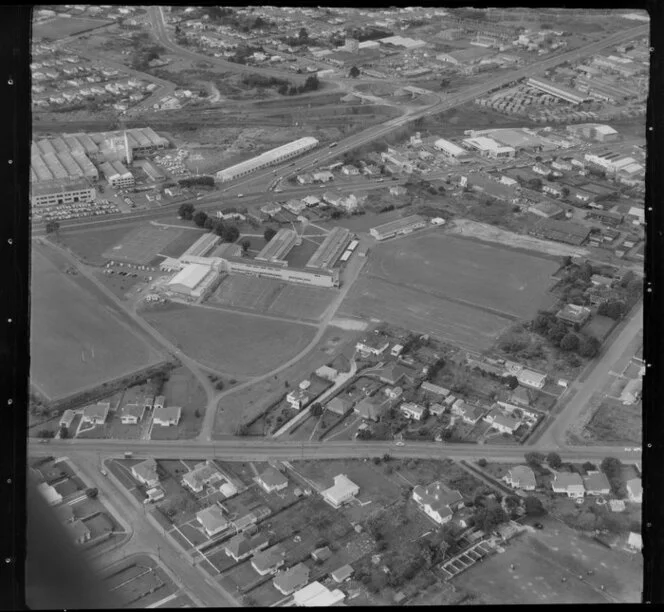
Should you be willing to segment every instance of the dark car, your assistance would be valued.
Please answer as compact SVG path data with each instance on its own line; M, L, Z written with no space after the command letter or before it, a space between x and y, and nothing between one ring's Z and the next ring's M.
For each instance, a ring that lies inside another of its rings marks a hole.
M535 522L533 526L537 529L543 529L543 524L539 522Z

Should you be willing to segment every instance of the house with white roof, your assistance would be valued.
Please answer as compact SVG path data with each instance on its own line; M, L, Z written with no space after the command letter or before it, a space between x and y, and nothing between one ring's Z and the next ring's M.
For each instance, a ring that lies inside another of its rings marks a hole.
M197 521L201 524L208 537L212 537L226 530L229 526L229 522L223 515L223 510L216 504L197 512L196 517Z
M139 482L150 487L156 487L159 483L159 479L156 460L152 458L149 458L131 467L131 471L134 478Z
M164 426L178 425L181 417L181 407L170 406L169 407L155 408L153 412L153 424Z
M510 469L507 474L503 478L504 482L513 488L529 491L535 490L536 486L536 478L532 469L527 466L516 466Z
M293 603L298 607L327 607L341 605L346 595L339 589L330 590L318 581L311 583L293 594Z
M455 511L463 507L464 503L463 497L459 491L447 489L440 481L433 483L426 487L419 485L414 488L412 493L413 499L424 512L439 524L444 524L450 521Z
M422 420L425 416L427 412L426 407L412 402L405 402L400 405L399 410L408 418L418 421Z
M530 388L541 389L544 387L547 375L523 368L516 376L517 379L520 384Z
M145 406L137 404L126 404L122 409L120 417L122 424L138 424L143 418L145 411Z
M256 477L256 481L268 494L276 491L280 491L288 487L289 481L281 472L272 467L269 467L260 474L260 475Z
M46 483L41 483L36 486L39 492L50 506L54 506L62 502L62 495L52 486Z
M325 501L331 504L333 507L338 508L345 503L353 499L359 492L359 486L354 483L344 474L340 474L334 477L334 485L321 493Z
M552 483L553 492L566 494L569 498L582 498L585 494L585 489L583 481L580 475L576 473L557 472Z
M642 503L642 485L641 478L634 478L627 481L626 486L628 494L629 500L634 503Z

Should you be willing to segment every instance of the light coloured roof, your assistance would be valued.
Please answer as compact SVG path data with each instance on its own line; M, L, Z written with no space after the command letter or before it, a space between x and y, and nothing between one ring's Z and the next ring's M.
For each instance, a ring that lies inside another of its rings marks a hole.
M211 268L202 264L195 264L189 264L175 275L168 284L169 286L176 285L181 285L191 290L195 289L200 283L210 272Z
M413 215L399 219L377 226L372 229L383 235L397 231L422 223L426 224L425 219L419 215Z

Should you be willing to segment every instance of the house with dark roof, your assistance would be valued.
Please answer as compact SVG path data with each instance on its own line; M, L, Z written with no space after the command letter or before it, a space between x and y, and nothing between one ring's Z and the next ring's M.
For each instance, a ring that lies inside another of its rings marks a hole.
M397 385L403 380L413 381L415 377L415 373L412 369L396 363L391 363L377 372L381 381L391 385Z
M354 571L351 565L348 564L343 566L332 572L330 575L335 582L341 583L349 579L353 575Z
M585 489L587 494L595 496L606 495L610 494L610 484L606 475L598 471L593 472L589 472L583 480Z
M383 402L374 396L361 399L354 407L354 412L362 418L362 419L374 421L378 421L384 412Z
M290 595L295 591L305 586L309 580L310 571L308 567L302 563L299 563L285 571L279 572L273 580L274 587L284 595Z
M585 494L585 489L583 481L580 475L576 473L557 472L552 483L553 492L566 494L569 498L582 498Z
M64 504L56 507L55 509L56 515L61 524L65 524L70 523L74 521L76 517L72 506L68 504Z
M510 396L510 403L520 406L526 407L530 406L531 401L530 396L528 390L524 387L518 386L512 392Z
M289 483L288 479L279 471L272 467L269 467L256 478L256 482L268 493L285 489Z
M196 518L201 525L208 536L211 537L216 535L222 532L228 528L229 524L228 520L223 515L223 511L218 505L214 504L200 511L196 514Z
M154 487L159 484L159 480L156 461L152 458L149 458L131 467L131 471L133 476L137 481L150 487Z
M556 313L556 318L566 323L581 325L591 316L591 310L587 307L571 304L566 304L561 310Z
M336 414L342 415L351 410L352 406L352 402L339 396L336 396L329 401L325 406L326 409Z
M440 481L431 484L426 487L419 485L413 489L413 499L424 512L439 524L444 524L450 521L455 511L463 507L464 503L463 497L459 491L447 489Z
M285 552L278 544L272 547L256 554L254 556L251 561L252 566L260 576L264 576L271 573L275 573L285 562Z
M240 533L227 540L224 545L224 549L227 555L238 561L245 559L254 554L266 548L269 544L269 537L263 534L257 534L253 536L248 536L244 533Z

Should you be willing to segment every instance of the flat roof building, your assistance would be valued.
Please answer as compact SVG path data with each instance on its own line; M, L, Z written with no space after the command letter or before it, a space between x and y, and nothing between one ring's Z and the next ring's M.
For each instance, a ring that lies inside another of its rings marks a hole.
M370 229L371 235L378 240L382 240L402 234L407 234L417 229L426 227L426 220L419 215L413 215L392 221Z
M515 156L516 152L514 148L509 146L504 146L492 139L483 136L479 136L474 138L467 138L463 140L463 144L469 148L476 150L483 156L494 158L512 158Z
M62 181L58 180L31 184L30 193L30 197L31 205L37 208L82 202L88 203L94 201L96 197L96 189L84 179L80 179L75 181L67 180Z
M468 156L468 151L457 145L445 139L439 138L434 143L434 148L447 156L451 158L458 159Z
M167 287L170 291L195 298L201 297L210 286L213 281L218 277L218 273L213 267L200 264L191 263L187 265L181 270L168 282Z

